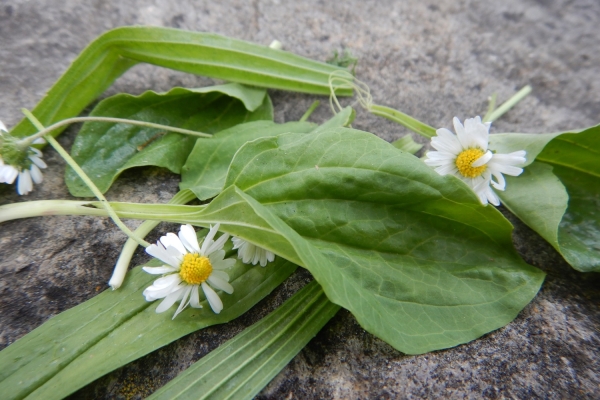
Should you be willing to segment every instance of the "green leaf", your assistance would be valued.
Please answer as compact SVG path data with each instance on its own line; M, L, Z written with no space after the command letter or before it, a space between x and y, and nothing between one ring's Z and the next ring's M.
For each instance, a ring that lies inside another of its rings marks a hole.
M371 134L348 129L339 128L324 132L306 135L290 134L256 140L245 145L236 153L229 170L225 190L199 213L188 212L186 218L198 224L220 221L224 230L253 242L309 269L323 288L330 300L350 310L364 328L405 353L416 354L465 343L509 323L539 290L544 274L523 262L512 247L510 223L492 206L483 207L470 189L453 176L441 177L414 157L397 149Z
M600 214L597 210L600 203L600 125L583 130L563 133L547 134L512 134L490 135L490 147L500 152L509 152L521 149L528 150L527 160L530 164L535 157L536 162L527 168L522 176L507 179L507 192L498 192L502 200L512 212L543 237L559 251L570 265L581 272L600 271ZM533 167L540 161L554 167L552 172L546 167Z
M314 124L303 122L292 122L284 124L276 124L265 120L238 125L218 133L211 138L197 141L181 172L182 176L181 189L191 189L200 200L212 198L221 192L231 160L240 147L247 142L263 137L268 137L290 132L306 133L314 129Z
M506 190L497 192L505 206L529 226L533 228L553 246L558 247L558 227L567 207L569 197L564 186L558 178L552 171L552 166L536 161L528 166L519 177L506 176Z
M325 95L329 94L329 75L340 68L283 51L214 34L158 27L138 27L116 28L101 35L81 53L35 108L32 112L44 126L78 115L86 106L111 85L113 81L134 65L144 62L181 71L254 86ZM36 132L30 122L24 119L10 133L18 137L28 136ZM352 91L348 89L338 89L336 95L351 95ZM59 134L61 129L52 134Z
M526 134L520 133L502 133L498 134L490 134L489 139L489 148L496 152L505 154L521 150L525 150L527 154L525 166L529 165L534 162L536 158L539 154L550 141L563 133Z
M60 399L107 373L128 363L189 333L211 325L228 322L244 313L274 289L294 271L296 266L278 257L265 268L246 265L238 261L228 272L235 290L232 295L221 294L224 308L220 314L214 314L206 302L202 302L203 310L188 308L172 320L174 309L161 314L154 313L158 302L151 303L145 302L142 292L156 277L144 272L138 267L130 271L123 287L117 291L107 291L79 305L56 316L0 352L0 391L4 399L15 399L27 396L46 399Z
M333 128L342 127L346 127L350 125L354 121L356 114L353 108L348 106L344 108L330 119L322 124L316 127L311 133L317 133Z
M408 134L403 137L391 143L395 147L399 149L407 152L411 154L416 153L424 146L415 142L410 134Z
M207 399L222 398L251 399L299 352L338 311L339 307L329 301L318 284L313 281L298 292L275 311L204 357L152 395L148 399Z
M271 102L264 89L257 89L234 83L198 89L175 88L164 94L148 91L139 96L120 94L103 100L92 112L91 116L108 116L153 122L208 133L215 133L243 122L273 118ZM178 133L168 133L156 129L130 125L94 122L88 122L83 125L72 147L72 156L103 193L108 189L121 172L129 168L150 165L167 168L175 173L180 173L181 168L198 138ZM67 168L65 178L68 187L72 195L84 197L94 195L71 168Z

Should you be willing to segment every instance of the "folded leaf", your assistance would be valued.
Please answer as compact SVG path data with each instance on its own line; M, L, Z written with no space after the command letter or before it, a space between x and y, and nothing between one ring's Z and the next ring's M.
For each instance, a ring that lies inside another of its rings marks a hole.
M56 316L0 352L0 391L3 399L16 399L26 397L45 399L61 399L95 379L183 336L204 327L229 321L244 313L275 288L295 270L296 266L279 258L264 268L243 264L239 261L228 271L234 290L233 295L221 294L224 308L220 314L214 314L206 302L201 302L203 309L187 308L172 321L174 308L160 314L154 313L159 302L150 303L145 301L142 292L157 277L143 272L139 266L131 271L122 288L116 291L107 291L79 305Z
M501 152L509 152L524 148L528 150L528 164L537 161L525 170L523 177L507 178L507 191L498 193L503 202L511 211L554 246L571 266L582 272L600 271L600 215L598 211L600 204L600 125L583 130L556 134L503 134L490 136L490 147ZM551 165L552 171L547 167L535 166L539 161Z
M92 116L106 116L146 121L208 133L218 132L244 122L259 120L272 120L273 114L271 102L264 89L251 88L235 83L197 89L174 88L167 93L146 92L139 96L119 94L103 100L91 113ZM167 168L178 174L198 138L178 133L168 133L157 129L131 125L95 122L88 122L83 125L73 145L71 153L74 158L102 192L107 190L121 172L129 168L149 165ZM84 197L94 195L71 168L66 169L65 180L72 195Z
M47 126L64 119L76 116L117 78L134 65L143 62L181 71L254 86L326 95L330 93L329 74L341 68L305 58L285 51L272 49L266 46L247 42L210 33L188 31L168 28L135 26L117 28L106 32L93 41L73 62L69 68L49 91L32 112L43 125ZM21 137L36 133L34 128L28 120L22 120L11 132L14 136ZM336 95L352 95L352 89L336 89Z

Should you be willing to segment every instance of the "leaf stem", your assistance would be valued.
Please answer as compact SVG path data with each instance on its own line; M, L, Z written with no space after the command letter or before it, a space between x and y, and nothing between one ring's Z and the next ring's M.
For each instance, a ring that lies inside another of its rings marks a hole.
M429 139L436 135L436 129L406 114L389 107L372 104L370 108L370 112L375 115L383 117L406 127L416 133Z
M48 142L59 154L67 162L90 189L98 199L109 215L120 229L128 236L144 247L148 246L151 244L138 237L122 222L103 195L87 175L71 157L68 153L50 134L44 137ZM35 127L41 131L44 131L44 126L38 121L32 113L25 109L21 109L26 117Z
M501 116L508 111L527 96L532 90L531 86L527 85L520 90L508 100L501 105L493 112L489 113L484 117L483 122L493 122Z
M137 242L128 237L115 266L113 273L108 283L113 290L120 288L122 284L133 254L137 247ZM192 191L188 189L178 192L169 202L169 204L185 204L192 200L196 197ZM161 222L159 221L144 221L133 233L142 239Z
M141 126L158 129L200 137L209 138L213 135L200 132L153 123L144 121L107 117L75 117L60 121L46 128L40 130L35 134L25 138L21 142L23 145L28 146L35 140L42 137L59 128L73 123L84 122L96 122L119 123Z
M306 121L315 110L320 104L320 101L316 100L311 105L299 120L301 122L302 122Z

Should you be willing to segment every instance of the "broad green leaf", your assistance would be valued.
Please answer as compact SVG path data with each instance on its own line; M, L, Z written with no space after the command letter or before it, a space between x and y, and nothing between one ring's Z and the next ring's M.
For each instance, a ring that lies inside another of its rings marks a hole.
M229 129L221 131L209 139L197 141L194 147L181 171L182 177L180 189L191 189L200 200L208 199L219 194L223 187L229 166L234 155L242 145L257 138L273 136L290 132L306 133L314 129L314 125L306 122L292 122L284 124L277 124L266 121L258 121L249 123L237 125Z
M229 169L225 190L205 208L171 206L170 215L160 214L160 218L177 222L183 219L201 225L220 221L224 230L251 241L309 269L323 288L330 300L350 310L363 327L405 353L416 354L465 343L509 323L539 290L544 274L523 262L512 246L510 225L495 208L482 206L471 190L456 178L440 176L414 157L397 149L371 134L348 129L339 128L315 134L287 134L246 143L236 154ZM140 206L115 204L122 217L141 215L127 212ZM149 218L153 206L141 206L144 218Z
M149 91L139 96L120 94L104 100L92 111L91 116L108 116L153 122L208 133L215 133L244 122L256 120L269 120L273 118L271 102L264 89L256 89L234 83L205 88L193 89L176 88L164 94ZM103 193L108 189L121 172L129 168L150 165L167 168L175 173L180 173L181 168L198 138L178 133L168 133L156 129L130 125L94 122L89 122L84 124L73 145L71 153L74 158ZM65 180L70 191L75 196L94 196L90 190L70 167L66 169Z
M158 302L151 303L145 302L142 291L157 277L144 273L139 266L130 272L121 290L107 291L79 305L56 316L0 352L0 390L3 399L16 399L26 397L45 399L60 399L105 374L128 363L189 333L208 326L229 321L244 313L276 287L294 271L296 266L278 257L265 268L246 265L239 262L228 271L235 290L232 295L220 294L225 308L220 314L214 314L206 302L202 303L204 309L187 308L172 321L174 308L162 314L154 313Z
M521 177L507 179L507 191L498 193L509 209L556 248L570 265L581 272L600 271L600 215L597 211L600 196L600 125L583 130L564 133L546 134L510 134L490 135L490 147L500 152L510 152L525 148L528 152L527 159L529 165L534 159L554 166L552 173L548 168L534 168L531 172L527 172L533 165L528 166L524 174L526 183L521 182ZM566 187L568 197L564 192Z
M527 154L525 166L529 165L534 162L536 158L539 154L550 141L563 133L526 134L520 133L501 133L497 134L490 134L489 139L489 148L499 153L509 153L521 150L525 150Z
M152 395L149 399L223 399L227 398L238 399L251 399L308 343L340 308L329 301L318 284L313 281L298 292L275 311L204 357Z
M325 95L329 94L329 75L340 68L283 51L210 33L188 31L158 27L140 27L118 27L101 35L81 53L35 108L31 111L43 125L48 126L61 120L76 116L128 69L141 62L148 63L181 71L254 86ZM35 128L26 120L22 120L11 133L19 138L35 133ZM352 91L348 89L337 89L336 95L351 95ZM52 134L58 134L62 130L58 130Z
M560 251L565 258L574 268L583 272L595 271L600 273L600 126L596 126L577 133L570 133L564 134L551 141L538 156L538 160L554 165L554 173L561 179L569 194L569 205L560 224L558 232Z
M528 166L519 177L506 176L507 185L506 190L497 192L506 207L530 227L534 227L540 235L555 247L558 247L558 227L567 207L569 197L563 184L553 172L553 168L549 165L536 161Z

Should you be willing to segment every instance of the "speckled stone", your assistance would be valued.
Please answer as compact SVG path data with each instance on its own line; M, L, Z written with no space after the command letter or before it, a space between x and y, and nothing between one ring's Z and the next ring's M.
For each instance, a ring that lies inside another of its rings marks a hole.
M533 94L494 124L493 132L549 132L594 125L600 120L600 43L598 39L600 3L594 0L508 0L501 2L416 0L396 1L219 1L152 1L0 0L0 117L10 128L20 120L20 107L32 108L84 47L105 30L122 25L145 24L214 32L267 45L276 38L290 51L322 61L336 50L349 49L360 59L356 75L370 86L376 103L394 107L437 127L450 127L453 115L462 119L484 113L487 97L496 91L503 100L528 83L533 86ZM511 324L466 345L418 356L405 356L363 330L348 312L342 310L326 326L259 395L259 399L304 398L600 398L600 311L599 274L584 274L573 271L545 241L504 210L515 226L514 243L526 261L549 273L541 292ZM0 347L5 347L56 314L90 298L104 289L125 237L107 219L87 217L48 217L3 223L0 227ZM301 270L248 313L227 325L212 327L190 335L97 380L74 394L71 398L144 398L191 364L277 307L311 277ZM165 202L177 191L178 177L160 169L148 168L125 172L108 194L108 199L124 201ZM149 89L166 90L174 86L206 86L213 81L151 66L135 66L109 89L105 95L123 92L137 94ZM64 163L54 151L46 149L45 182L27 197L18 197L13 186L0 185L0 205L27 200L70 198L63 181ZM297 120L316 97L272 91L278 122ZM390 141L404 136L406 129L360 111L353 127L368 130ZM331 115L323 105L310 119L321 123ZM69 148L76 130L72 128L59 138ZM150 239L174 227L163 224ZM138 251L133 262L142 263L147 257Z

